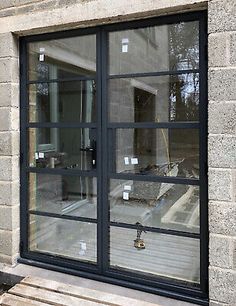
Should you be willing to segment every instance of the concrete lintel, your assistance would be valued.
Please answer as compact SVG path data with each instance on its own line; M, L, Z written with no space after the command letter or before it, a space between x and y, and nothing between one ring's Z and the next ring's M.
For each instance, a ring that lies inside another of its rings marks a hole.
M164 0L154 1L130 0L127 4L126 0L115 1L105 0L98 0L96 1L82 2L66 7L62 7L54 10L30 12L30 14L25 14L0 18L0 33L12 32L18 35L27 35L46 32L63 30L64 29L74 29L78 27L86 27L101 24L142 18L188 11L202 10L207 8L207 0Z

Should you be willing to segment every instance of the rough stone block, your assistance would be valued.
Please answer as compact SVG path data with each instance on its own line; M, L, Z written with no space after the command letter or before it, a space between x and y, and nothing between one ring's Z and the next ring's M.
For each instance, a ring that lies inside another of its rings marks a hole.
M209 181L209 190L208 188L209 199L216 200L228 201L232 201L233 197L232 190L232 174L231 170L213 169L209 169L208 175Z
M0 106L8 106L19 107L19 85L17 84L5 83L1 83L0 86Z
M232 31L236 30L236 24L235 20L236 12L236 1L232 0L219 0L215 1L208 1L208 29L209 33L216 32Z
M208 140L208 158L209 166L212 167L217 167L224 168L222 167L231 168L236 168L236 137L234 136L222 135L214 135L210 134Z
M18 61L16 58L10 58L4 57L6 58L0 58L0 83L4 83L9 82L18 83L19 72Z
M232 265L233 245L233 239L230 237L228 237L220 235L210 234L209 247L209 255L210 265L223 268L232 268L233 264Z
M236 202L236 169L235 169L233 170L232 171L232 185L233 193L232 191L233 201Z
M19 205L15 206L4 206L0 205L0 229L5 230L15 230L19 228Z
M19 132L0 132L0 155L10 155L19 154Z
M9 58L0 58L0 83L4 83L9 82L18 83L19 77L19 69L18 60L15 58L11 58L7 57Z
M221 101L236 100L236 69L219 69L215 70L210 70L209 73L209 100L217 101Z
M209 103L208 110L208 130L210 134L231 134L236 135L236 102L219 102L215 103Z
M42 0L13 0L14 2L14 6L21 6L33 3L42 2Z
M0 122L1 122L0 126L0 130L2 131L6 131L10 130L11 124L11 109L8 107L2 107L4 108L0 108Z
M58 0L57 5L57 6L61 7L59 6L65 6L72 5L77 3L77 0L69 0L71 1L65 0ZM91 1L95 1L97 0L93 0ZM88 0L90 1L92 0Z
M226 202L222 202L210 201L209 204L209 228L211 233L226 235L236 235L236 203Z
M19 249L20 237L20 232L19 228L15 230L12 233L12 256L14 256L19 253Z
M18 180L19 178L19 158L18 156L12 157L1 156L0 159L0 181L5 181Z
M210 34L208 38L208 55L209 63L208 61L209 67L226 66L227 66L226 53L227 34L225 33L218 33L216 34Z
M0 131L7 131L14 130L18 131L19 129L19 110L18 108L10 107L0 107L0 123L1 121L0 127Z
M16 15L25 14L32 13L32 11L33 11L38 7L34 4L30 4L26 6L20 6L16 8L16 12L15 13Z
M12 254L12 232L7 230L0 230L0 239L1 253L5 255L11 256Z
M12 182L0 181L0 205L14 205L19 204L19 191L20 183L16 181L17 182Z
M0 253L0 263L3 263L8 265L12 265L12 257L10 256L5 255Z
M45 10L49 10L55 8L55 7L57 4L58 3L54 0L50 0L46 1L40 1L35 4L34 2L31 6L29 3L29 5L17 8L16 14L24 14L30 12L32 12L32 10L38 10L36 11Z
M236 31L234 34L233 32L230 36L230 64L235 66L236 64Z
M210 268L209 271L209 280L210 284L209 293L210 299L224 303L234 305L235 301L236 291L236 272L231 270L226 270L218 268Z
M0 18L2 17L6 17L15 15L16 11L14 7L12 7L2 10L0 10Z
M11 111L11 129L17 131L19 131L20 127L20 109L16 108L13 108L12 106Z
M210 301L209 304L209 306L232 306L228 304L227 304L214 301Z
M12 169L12 181L19 181L20 179L20 169L19 160L19 156L15 156L17 155L11 157Z
M11 34L13 33L2 33L4 34L0 34L0 42L1 40L0 49L0 57L17 57L18 55L18 44L17 39Z
M14 5L14 1L16 0L3 0L5 1L0 1L0 10L6 8L8 8Z
M232 257L233 265L233 269L236 270L236 238L234 238L233 241L233 253Z

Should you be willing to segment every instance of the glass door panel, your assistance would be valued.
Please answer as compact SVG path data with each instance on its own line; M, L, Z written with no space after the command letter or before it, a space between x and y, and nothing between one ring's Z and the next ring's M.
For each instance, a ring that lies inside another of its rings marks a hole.
M119 75L133 73L164 71L177 70L194 69L198 68L199 62L199 24L196 20L192 22L186 22L168 25L157 26L141 28L132 30L116 31L109 34L109 71L111 75Z
M39 81L57 79L57 78L64 79L69 79L79 77L89 76L96 77L96 35L86 35L77 37L52 40L30 43L28 48L29 56L29 61L28 79L31 81Z
M80 261L84 263L97 263L97 212L98 208L97 147L97 107L96 84L97 77L96 66L96 34L70 38L30 43L28 47L29 52L28 57L28 125L26 130L28 147L27 169L29 218L28 222L29 240L29 250L33 252Z
M97 232L97 228L96 223L83 222L72 220L63 219L58 216L57 218L40 215L30 214L29 241L29 247L30 251L35 251L46 254L68 258L75 260L78 260L92 262L96 262L97 258L97 244L96 240Z
M199 283L200 277L199 269L200 265L199 252L199 240L197 239L161 234L148 231L142 235L145 243L145 249L137 250L134 246L134 241L137 235L136 230L125 228L112 226L110 229L110 263L111 267L120 270L125 269L126 271L135 270L136 273L165 278L170 278L187 282L195 283Z
M85 128L29 128L29 167L59 169L90 170L96 169L96 128L91 129Z
M29 86L29 122L96 122L96 84L95 80L88 80L86 81L69 81L31 84Z
M121 273L134 273L138 276L166 278L187 282L194 286L200 284L200 207L199 166L199 100L199 22L186 22L176 24L109 32L108 89L108 132L109 154L108 173L109 237L109 269Z
M190 74L187 74L143 77L123 78L113 78L109 80L108 87L109 111L109 120L112 122L166 122L193 121L199 121L199 77L198 73Z
M29 200L29 208L30 212L44 212L62 215L68 215L87 218L96 219L97 215L97 179L94 177L85 177L66 175L55 175L43 173L29 173L29 187L30 191Z
M131 128L127 129L116 129L116 134L112 133L111 143L113 141L115 148L115 161L111 167L114 168L116 173L129 173L145 175L170 176L174 177L199 178L199 135L197 129L160 129L148 128L144 129L138 128L134 129Z
M111 179L110 184L109 200L110 218L111 222L120 223L126 223L134 225L138 222L146 227L152 227L169 229L186 232L199 233L199 186L178 184L145 181L129 180L119 180Z

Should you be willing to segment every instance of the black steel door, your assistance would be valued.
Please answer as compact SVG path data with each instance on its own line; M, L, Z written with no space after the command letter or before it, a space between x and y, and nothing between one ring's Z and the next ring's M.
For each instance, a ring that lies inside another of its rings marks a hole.
M205 24L204 14L196 13L107 26L24 38L21 44L21 154L22 158L21 173L22 188L21 193L21 255L24 261L29 259L55 266L73 273L154 292L164 293L204 304L207 290L207 241L204 236L207 232L206 185L206 102Z

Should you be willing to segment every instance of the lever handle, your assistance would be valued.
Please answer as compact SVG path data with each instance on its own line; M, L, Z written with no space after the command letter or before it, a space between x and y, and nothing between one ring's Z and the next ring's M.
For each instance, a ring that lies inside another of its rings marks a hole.
M87 148L82 147L81 146L80 151L87 152L93 152L94 150L94 148L90 147L85 147Z

